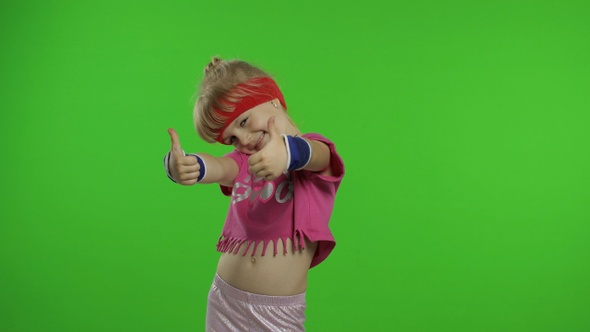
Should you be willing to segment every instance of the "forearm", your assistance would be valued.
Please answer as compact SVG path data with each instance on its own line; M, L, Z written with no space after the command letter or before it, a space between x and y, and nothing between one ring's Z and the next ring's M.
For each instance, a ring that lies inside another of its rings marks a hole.
M315 172L321 172L329 170L330 162L330 149L324 142L303 138L310 144L311 150L311 157L308 164L302 169Z
M229 186L233 185L233 179L237 176L238 170L237 166L234 160L228 157L215 157L206 153L192 154L185 155L184 152L174 153L171 150L164 159L165 170L168 176L174 182L184 185L193 185L197 183L217 183Z
M204 153L197 154L203 159L205 166L205 173L203 179L198 183L217 183L228 186L233 186L233 181L237 175L238 171L238 167L234 160L228 157L217 157Z

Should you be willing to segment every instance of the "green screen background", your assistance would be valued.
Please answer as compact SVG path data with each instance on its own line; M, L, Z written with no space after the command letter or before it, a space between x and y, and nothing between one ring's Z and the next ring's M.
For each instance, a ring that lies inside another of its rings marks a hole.
M330 224L339 244L327 261L311 271L306 325L309 331L590 331L590 194L589 189L590 59L590 5L585 1L369 1L365 2L189 1L181 2L149 1L12 1L0 4L0 127L2 159L0 213L0 331L203 331L206 300L218 257L214 247L227 209L227 200L215 186L183 187L171 183L164 174L161 159L171 146L166 128L176 128L186 151L222 154L229 150L201 142L192 128L192 107L202 70L212 56L248 60L274 74L285 95L292 117L304 132L320 132L335 141L347 168Z

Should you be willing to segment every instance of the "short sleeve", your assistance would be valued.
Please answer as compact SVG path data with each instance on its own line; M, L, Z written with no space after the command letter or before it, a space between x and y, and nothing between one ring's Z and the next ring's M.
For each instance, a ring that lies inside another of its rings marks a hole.
M330 151L330 164L334 175L328 176L322 175L318 173L312 173L311 177L317 177L325 181L332 182L340 182L344 176L345 172L344 162L336 150L335 144L333 142L321 135L316 133L308 133L301 136L305 138L322 142L328 146Z

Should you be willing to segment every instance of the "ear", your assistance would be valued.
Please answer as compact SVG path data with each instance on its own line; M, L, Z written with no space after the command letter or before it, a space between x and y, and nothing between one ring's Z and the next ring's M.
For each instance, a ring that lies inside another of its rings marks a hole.
M275 109L279 109L280 106L282 106L278 100L277 98L274 99L269 102L274 106Z

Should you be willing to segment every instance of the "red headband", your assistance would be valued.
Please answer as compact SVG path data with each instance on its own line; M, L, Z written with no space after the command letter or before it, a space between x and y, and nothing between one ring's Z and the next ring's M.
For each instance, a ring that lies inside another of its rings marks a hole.
M215 112L225 118L225 125L219 130L219 134L217 138L218 142L225 144L222 137L225 130L237 117L246 111L254 107L277 98L286 110L287 107L283 95L273 79L269 77L256 77L244 83L238 84L236 88L242 88L250 93L242 98L238 103L234 104L234 108L233 112L225 112L214 108ZM221 103L228 104L225 100Z

